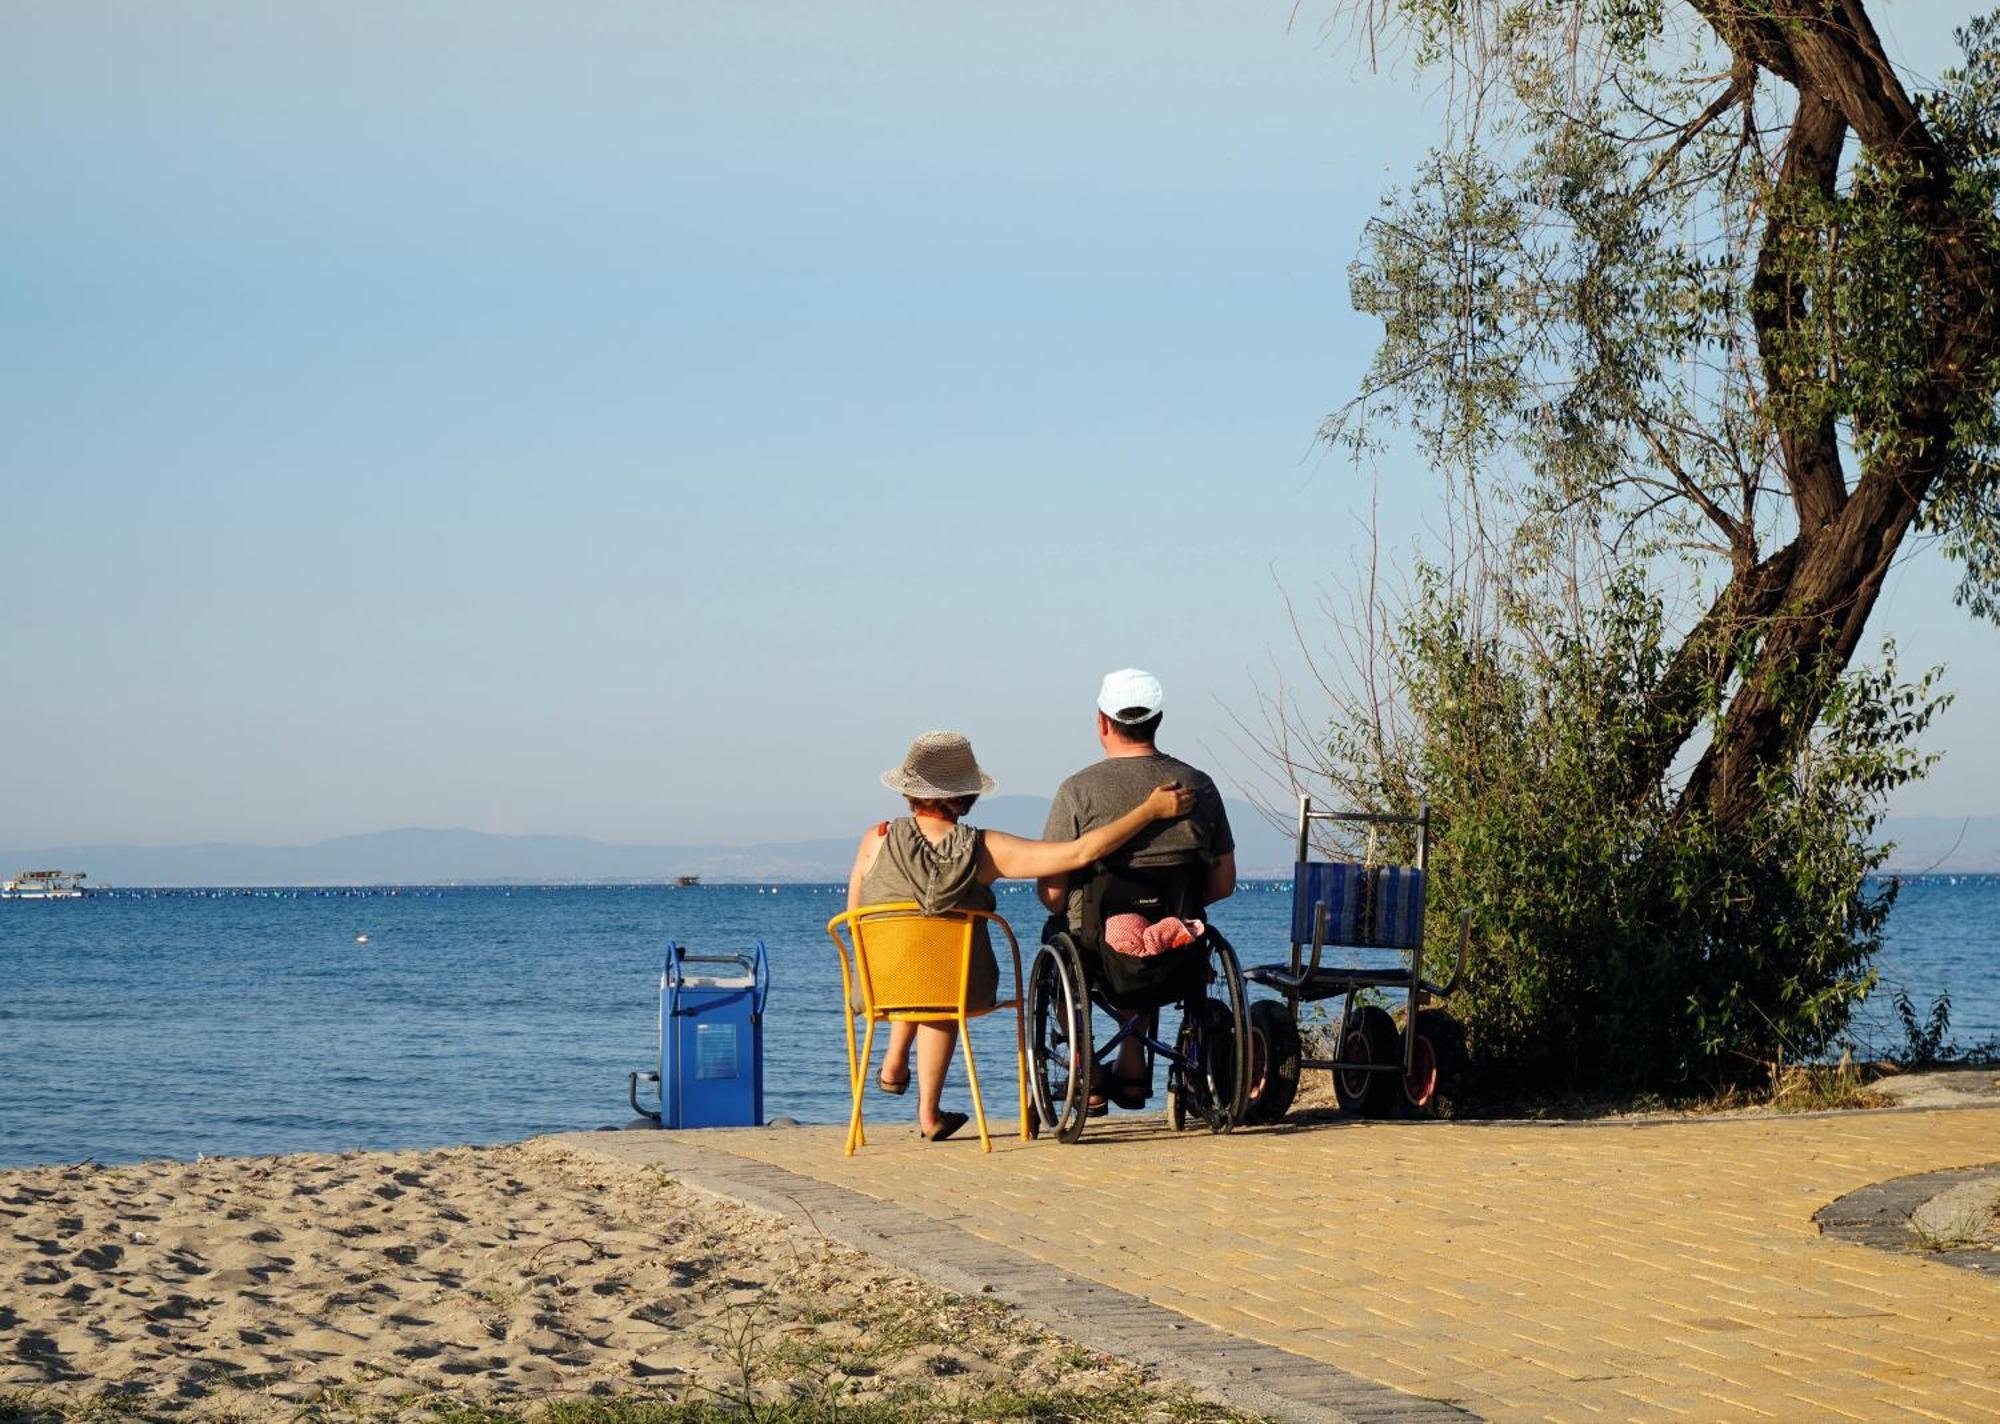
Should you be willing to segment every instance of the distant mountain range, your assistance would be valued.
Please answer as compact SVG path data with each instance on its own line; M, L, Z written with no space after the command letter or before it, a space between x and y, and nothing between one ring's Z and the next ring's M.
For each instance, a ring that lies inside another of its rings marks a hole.
M693 874L711 882L841 881L848 872L860 826L853 836L735 846L617 844L576 837L489 834L466 830L407 829L340 837L298 847L215 843L174 846L73 845L0 852L0 874L43 868L83 870L93 885L121 887L487 883L644 883ZM1896 817L1884 824L1884 838L1898 843L1887 868L1896 872L2000 873L2000 816L1968 818ZM1238 844L1239 872L1248 877L1288 875L1292 857L1291 838L1245 802L1227 803ZM980 802L978 823L1024 836L1039 835L1047 813L1047 797L999 796Z
M621 844L567 836L496 835L462 829L405 829L346 836L294 847L209 843L175 846L73 845L0 852L0 875L34 867L84 870L96 887L377 885L467 883L644 883L694 874L710 882L845 881L862 826L838 838L764 842L746 846ZM1248 803L1230 802L1227 807L1239 845L1239 871L1246 875L1288 874L1293 852L1289 836L1276 830ZM1048 797L998 796L981 800L974 819L978 824L1025 836L1039 836L1048 812Z
M1901 874L1936 873L2000 873L2000 816L1958 817L1911 816L1886 818L1881 831L1881 840L1895 843L1886 870Z

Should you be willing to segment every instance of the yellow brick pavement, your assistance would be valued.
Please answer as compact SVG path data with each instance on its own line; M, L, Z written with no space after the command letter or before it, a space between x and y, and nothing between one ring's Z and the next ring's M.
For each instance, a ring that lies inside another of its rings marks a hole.
M1424 1397L1450 1399L1492 1419L2000 1419L2000 1279L1821 1236L1812 1215L1842 1194L1886 1178L2000 1160L1999 1108L1559 1125L1337 1122L1226 1135L1169 1134L1157 1117L1094 1124L1078 1146L1002 1141L985 1157L974 1140L924 1145L905 1127L879 1127L855 1158L842 1158L836 1128L701 1134L702 1143L945 1219L976 1235L1227 1330Z

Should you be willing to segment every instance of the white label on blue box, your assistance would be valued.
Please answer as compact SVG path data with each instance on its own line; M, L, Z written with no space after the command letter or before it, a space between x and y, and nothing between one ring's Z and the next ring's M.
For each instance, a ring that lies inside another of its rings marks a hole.
M706 1023L697 1025L696 1042L696 1079L701 1080L734 1079L738 1077L738 1026L732 1023Z

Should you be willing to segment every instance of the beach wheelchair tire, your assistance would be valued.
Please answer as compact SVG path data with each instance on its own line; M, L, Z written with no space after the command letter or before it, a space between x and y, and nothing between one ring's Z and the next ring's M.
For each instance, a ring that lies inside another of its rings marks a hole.
M1302 1046L1297 1021L1283 1002L1268 999L1255 1002L1250 1007L1250 1036L1246 1122L1253 1125L1281 1121L1289 1111L1298 1091Z
M1425 1117L1436 1113L1441 1088L1456 1075L1463 1061L1465 1045L1464 1029L1455 1017L1440 1009L1421 1009L1416 1017L1416 1032L1411 1070L1402 1080L1404 1113L1412 1117Z
M1366 1004L1359 1008L1343 1036L1338 1060L1359 1064L1388 1064L1401 1062L1402 1042L1400 1033L1391 1015L1378 1005ZM1368 1117L1388 1117L1401 1106L1404 1090L1401 1075L1386 1072L1350 1070L1337 1067L1332 1070L1333 1087L1340 1110Z
M1060 936L1041 945L1030 970L1028 996L1030 1079L1035 1111L1043 1128L1065 1143L1076 1143L1085 1129L1092 1074L1093 1051L1091 1007L1080 957L1068 938Z

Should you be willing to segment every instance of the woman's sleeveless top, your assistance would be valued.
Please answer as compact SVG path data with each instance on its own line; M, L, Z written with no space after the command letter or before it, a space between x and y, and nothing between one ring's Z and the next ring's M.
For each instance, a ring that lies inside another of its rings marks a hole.
M862 904L915 901L926 915L954 909L994 911L997 904L991 886L980 882L977 872L983 831L959 823L940 842L932 843L911 816L889 822L887 836L875 860L861 880ZM998 969L984 922L975 926L969 989L969 1006L976 1009L992 1005L997 995Z

